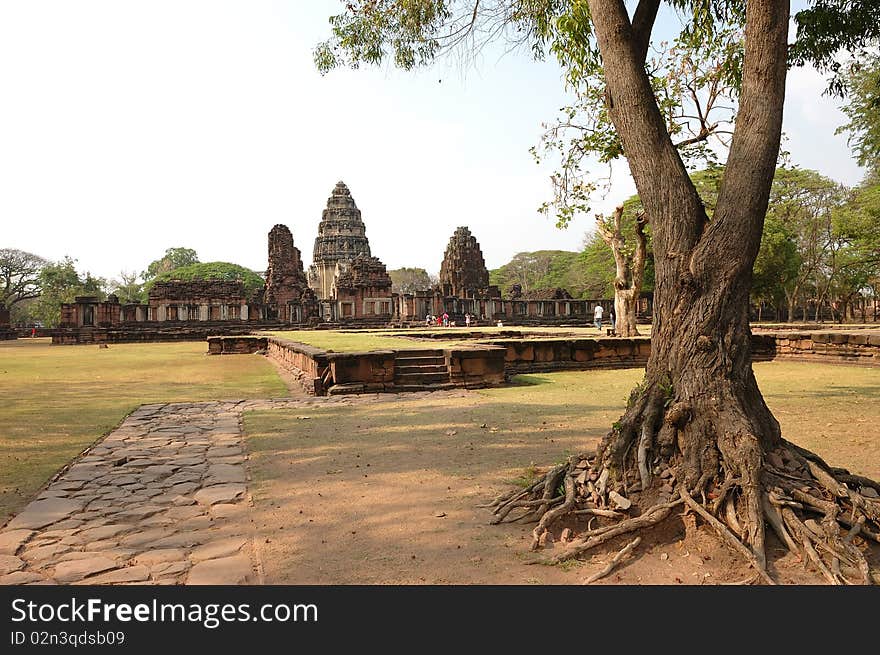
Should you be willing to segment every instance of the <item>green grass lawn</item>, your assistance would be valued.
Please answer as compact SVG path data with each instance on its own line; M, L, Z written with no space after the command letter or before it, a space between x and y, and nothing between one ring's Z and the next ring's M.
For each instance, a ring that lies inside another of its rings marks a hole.
M390 332L376 333L370 331L358 332L351 332L320 330L303 330L301 331L275 331L266 333L271 335L335 352L355 352L377 350L390 350L432 348L439 348L448 347L460 343L451 338L449 341L433 339L418 340L397 336ZM407 332L401 334L416 335Z
M259 356L206 356L205 342L133 344L112 344L105 350L94 345L52 346L47 339L23 339L0 342L0 469L0 519L20 509L54 473L90 444L117 425L125 415L142 403L232 399L256 397L277 397L287 395L287 390L271 363Z
M337 352L352 352L389 349L447 348L474 344L493 339L496 333L500 339L502 332L513 331L535 335L532 339L542 339L572 337L577 338L594 338L598 336L605 336L604 329L601 334L593 327L574 328L548 327L543 328L479 326L471 329L488 335L485 339L462 339L456 335L460 328L446 328L440 327L399 330L330 331L326 330L271 331L267 334ZM449 335L448 339L420 338L429 333L435 334L441 331ZM650 326L638 326L642 335L650 335Z

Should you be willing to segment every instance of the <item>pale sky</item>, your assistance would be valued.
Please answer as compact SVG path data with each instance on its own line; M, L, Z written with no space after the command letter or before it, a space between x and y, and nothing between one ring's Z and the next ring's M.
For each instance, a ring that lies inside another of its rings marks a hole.
M122 270L141 271L169 247L194 247L202 261L227 261L265 271L268 232L276 222L289 226L307 267L323 207L337 180L345 180L361 210L372 250L388 267L417 266L437 273L449 237L459 225L468 225L482 247L488 268L499 267L520 251L547 249L578 250L594 216L579 217L564 231L536 210L550 195L551 165L536 165L529 150L566 100L557 66L534 62L525 54L486 52L476 66L463 70L450 61L412 74L389 69L336 70L321 78L311 60L312 47L329 35L328 16L339 12L340 2L324 0L0 0L0 248L19 248L56 261L68 254L78 260L78 270L113 279ZM820 95L825 83L813 70L793 70L789 75L784 128L792 162L853 186L863 177L842 137L833 132L845 120L835 101ZM607 211L635 191L624 164L619 164L610 194L596 203L597 211Z

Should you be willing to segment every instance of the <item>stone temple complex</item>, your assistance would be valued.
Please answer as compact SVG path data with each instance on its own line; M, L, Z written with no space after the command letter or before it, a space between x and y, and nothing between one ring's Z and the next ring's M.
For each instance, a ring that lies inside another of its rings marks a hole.
M275 225L268 233L268 264L263 287L249 293L241 280L162 281L151 286L147 303L121 303L113 294L105 301L85 295L61 306L62 320L52 339L58 343L155 340L202 337L212 334L236 334L258 329L282 328L286 326L347 325L373 326L423 324L427 315L449 314L451 320L463 325L466 313L476 322L519 324L588 323L595 305L601 303L608 312L612 305L610 300L577 300L561 289L530 290L527 294L516 288L504 299L497 286L492 286L479 243L467 226L459 226L450 238L440 266L439 284L432 288L405 294L392 293L392 282L384 264L372 254L361 213L346 185L340 181L333 189L320 220L311 264L306 270L290 229L284 225Z

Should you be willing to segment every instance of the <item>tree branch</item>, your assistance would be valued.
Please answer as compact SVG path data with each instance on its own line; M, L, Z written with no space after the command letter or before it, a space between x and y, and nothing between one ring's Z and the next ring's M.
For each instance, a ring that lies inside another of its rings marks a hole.
M632 24L635 41L636 55L643 64L646 60L652 31L660 4L660 0L640 0L633 17Z

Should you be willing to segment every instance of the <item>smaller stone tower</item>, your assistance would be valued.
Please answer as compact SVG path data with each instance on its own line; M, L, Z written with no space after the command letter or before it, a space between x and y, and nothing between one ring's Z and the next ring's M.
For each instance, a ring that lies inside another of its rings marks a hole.
M300 250L294 246L292 234L285 225L277 224L270 231L268 237L268 266L266 277L265 303L270 314L267 318L275 318L284 322L301 322L318 312L313 292L309 289L307 279L303 269Z
M483 294L489 289L489 276L479 244L467 227L461 226L456 229L448 244L441 266L439 280L442 295L447 297L470 298Z

